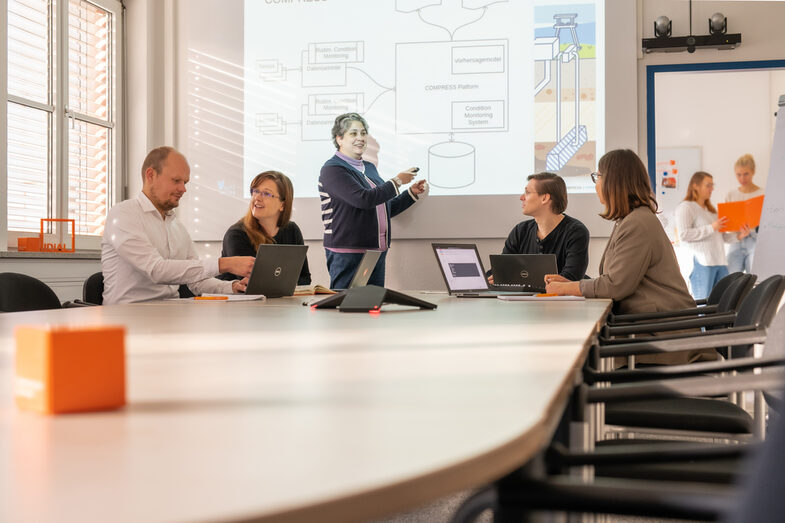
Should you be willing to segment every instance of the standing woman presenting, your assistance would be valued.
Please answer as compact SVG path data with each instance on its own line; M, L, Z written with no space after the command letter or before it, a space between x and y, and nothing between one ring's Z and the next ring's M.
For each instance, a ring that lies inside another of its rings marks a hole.
M386 254L390 243L390 218L411 207L425 191L425 180L416 182L403 192L399 191L400 187L411 182L416 175L417 167L398 173L393 179L384 182L373 164L362 159L367 146L368 125L362 116L356 113L348 113L337 116L331 133L337 151L322 167L319 178L319 189L327 266L330 277L330 287L334 289L347 288L366 250L378 250L382 252L368 283L384 287Z
M728 270L732 272L742 271L751 272L752 262L757 236L757 230L744 225L739 231L724 233L724 240L729 243L727 256ZM729 192L726 197L726 202L731 202L747 200L764 194L763 189L752 182L755 172L755 161L751 154L745 154L736 161L734 168L739 187Z
M719 231L727 220L726 218L718 218L717 212L710 200L714 187L713 177L709 173L698 171L691 177L685 198L676 209L676 221L679 239L682 243L693 254L693 269L690 275L692 294L695 299L703 299L707 297L716 283L728 274L723 237Z

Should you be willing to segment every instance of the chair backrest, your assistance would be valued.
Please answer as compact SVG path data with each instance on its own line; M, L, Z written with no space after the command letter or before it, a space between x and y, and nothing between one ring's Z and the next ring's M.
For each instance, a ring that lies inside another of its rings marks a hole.
M745 273L739 271L727 275L719 280L714 286L706 300L706 305L719 305L721 299L727 288L738 278L744 276Z
M50 287L43 282L33 277L17 273L0 273L0 312L13 312L62 308L58 297Z
M104 282L102 272L97 272L88 277L83 284L83 301L91 304L102 305L103 299Z
M750 326L767 328L770 324L777 311L779 304L785 290L785 276L779 275L773 275L754 287L744 299L736 315L734 326ZM733 346L730 352L730 357L744 357L750 354L751 345L745 345ZM729 356L726 350L719 351L725 358Z
M727 284L717 305L717 312L729 312L738 311L743 301L752 289L757 277L756 275L740 273L734 273L739 275Z

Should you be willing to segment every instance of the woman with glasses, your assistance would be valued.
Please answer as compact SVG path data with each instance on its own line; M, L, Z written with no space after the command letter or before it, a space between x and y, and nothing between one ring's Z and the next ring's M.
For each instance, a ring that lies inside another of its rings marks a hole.
M604 209L602 217L615 223L599 266L600 277L572 282L558 275L545 275L547 293L613 299L613 312L619 314L662 311L694 307L695 303L680 272L673 248L656 214L657 204L652 193L648 174L640 158L632 150L613 150L600 159L597 173L592 174L597 195ZM636 361L643 363L675 364L693 361L701 357L701 352L690 352L636 357Z
M319 189L327 266L330 277L330 287L334 289L347 288L356 271L364 253L368 250L383 251L368 283L384 287L386 254L390 244L390 218L408 209L419 199L426 189L424 180L413 183L406 191L400 191L400 187L411 182L416 175L418 168L411 168L386 181L381 178L374 164L363 159L368 142L368 125L364 118L356 113L346 113L336 117L332 131L333 142L337 151L322 167L319 178Z
M714 187L713 177L708 173L697 170L690 179L685 198L678 206L675 213L677 229L680 243L693 254L693 268L689 278L693 297L697 299L703 299L707 297L716 283L728 273L723 238L720 231L727 219L718 217L717 212L710 200Z
M265 171L255 177L250 184L251 201L246 215L226 231L223 241L222 256L255 256L260 244L304 245L304 240L300 230L296 223L290 220L292 210L293 188L291 181L286 175L276 171ZM303 264L297 285L309 285L311 281L307 258ZM230 280L236 277L231 274L223 274L220 278Z

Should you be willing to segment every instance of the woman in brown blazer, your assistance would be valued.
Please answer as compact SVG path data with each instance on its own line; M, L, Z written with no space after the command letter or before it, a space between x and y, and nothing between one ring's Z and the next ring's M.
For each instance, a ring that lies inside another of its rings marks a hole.
M681 273L672 245L656 215L657 204L652 193L647 170L637 154L630 150L614 150L604 155L599 161L598 172L592 174L596 192L605 209L601 217L616 222L599 265L600 277L571 282L558 275L546 275L546 292L555 294L581 296L589 298L611 298L614 302L613 311L619 314L661 311L696 307ZM683 363L697 359L698 353L638 357L640 362L661 363Z

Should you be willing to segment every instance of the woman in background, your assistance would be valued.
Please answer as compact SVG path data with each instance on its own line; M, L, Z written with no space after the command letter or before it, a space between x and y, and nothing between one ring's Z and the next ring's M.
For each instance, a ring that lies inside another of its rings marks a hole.
M716 283L728 274L723 237L719 231L727 220L726 218L718 218L717 212L710 200L714 187L713 177L709 173L698 171L691 177L684 201L680 203L675 212L679 240L693 255L693 269L690 275L692 295L695 299L703 299L707 297Z
M733 272L742 271L751 272L752 263L757 235L757 229L752 229L745 224L739 231L724 233L724 239L729 245L727 256L728 271ZM751 154L745 154L736 161L734 168L737 180L740 184L738 188L730 191L727 195L725 201L730 202L747 200L764 194L763 189L752 182L755 172L755 161Z
M246 215L226 231L223 241L222 256L255 256L260 244L304 245L304 240L300 230L296 223L290 220L292 209L293 187L289 178L282 173L275 171L265 171L255 177L250 184L251 201ZM303 264L298 281L298 285L309 285L311 281L307 258ZM231 274L223 274L219 278L229 280L237 278Z
M616 222L599 265L600 277L572 282L556 274L546 275L546 292L561 295L584 296L588 298L609 298L613 300L613 311L619 314L662 311L694 307L695 303L681 274L673 248L656 214L657 204L652 193L647 170L636 153L630 150L615 150L607 153L600 159L597 172L592 174L596 192L605 209L599 216ZM670 364L686 363L701 358L700 350L667 354L638 356L635 360L641 363ZM710 351L708 358L716 358L716 353Z

